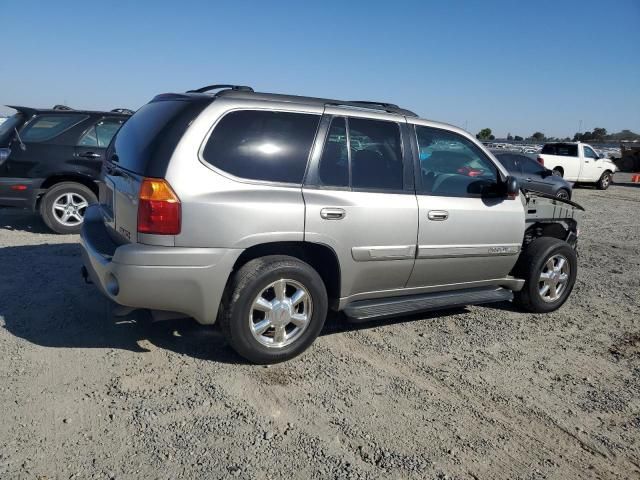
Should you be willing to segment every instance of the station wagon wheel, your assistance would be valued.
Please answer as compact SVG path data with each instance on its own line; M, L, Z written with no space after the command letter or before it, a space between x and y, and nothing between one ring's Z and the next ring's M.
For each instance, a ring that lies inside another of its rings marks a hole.
M328 306L327 291L322 278L312 266L297 258L284 255L270 255L250 260L232 274L223 297L219 322L221 329L229 343L237 353L253 363L264 364L278 363L297 356L310 346L320 333L326 318Z
M307 289L299 282L289 279L279 279L266 287L254 300L249 317L251 331L255 339L262 344L270 348L282 348L294 342L307 328L313 311L313 302Z
M52 207L54 216L62 225L71 227L76 226L83 222L85 211L89 204L87 200L83 196L78 193L71 192L67 192L55 199Z
M86 186L82 184L74 182L61 182L50 187L45 193L40 202L40 213L46 225L55 232L64 234L79 233L83 223L86 210L90 205L97 202L97 198L93 191Z
M567 200L569 200L569 193L566 189L562 188L556 193L556 197L560 199Z

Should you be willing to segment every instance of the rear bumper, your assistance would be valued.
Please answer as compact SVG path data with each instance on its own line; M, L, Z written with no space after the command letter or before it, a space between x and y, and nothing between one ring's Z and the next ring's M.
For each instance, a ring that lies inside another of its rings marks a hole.
M112 241L104 225L99 206L95 205L87 209L81 234L81 241L83 261L91 280L103 294L118 304L130 307L175 312L190 316L203 324L215 324L222 295L234 263L242 251L235 249L167 247L133 244L118 245Z
M23 208L27 208L31 210L35 210L37 199L42 192L40 189L43 179L18 178L12 178L0 177L0 206Z

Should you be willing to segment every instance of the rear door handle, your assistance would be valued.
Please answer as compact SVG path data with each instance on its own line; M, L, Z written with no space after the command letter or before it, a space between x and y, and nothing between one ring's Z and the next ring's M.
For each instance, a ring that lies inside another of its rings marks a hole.
M432 210L428 212L428 218L429 220L438 221L443 221L448 219L449 214L447 211L441 210Z
M320 211L321 218L328 220L338 220L343 219L346 215L346 211L341 208L322 208Z
M88 152L78 155L81 157L94 159L96 158L100 158L101 155L93 152Z

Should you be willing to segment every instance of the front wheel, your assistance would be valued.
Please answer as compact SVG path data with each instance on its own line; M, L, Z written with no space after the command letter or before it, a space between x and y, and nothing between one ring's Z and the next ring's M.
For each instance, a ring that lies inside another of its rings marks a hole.
M563 200L570 200L570 194L568 190L563 188L562 188L558 190L556 194L556 197Z
M537 313L551 312L561 307L564 303L573 289L577 276L577 256L575 250L567 243L559 239L550 237L541 237L534 240L522 254L515 268L515 275L526 280L522 290L514 293L514 303L525 310Z
M320 333L326 319L328 304L326 288L319 274L310 266L294 257L274 255L255 259L247 263L234 274L225 292L220 319L220 325L228 341L235 351L251 362L259 364L270 364L288 360L298 355L311 345Z
M73 182L62 182L51 187L44 195L40 204L40 213L43 220L48 227L55 232L61 234L70 234L79 233L84 219L84 213L89 205L98 202L95 195L87 186Z
M600 190L606 190L610 185L612 181L612 174L609 172L604 172L596 184L596 187Z

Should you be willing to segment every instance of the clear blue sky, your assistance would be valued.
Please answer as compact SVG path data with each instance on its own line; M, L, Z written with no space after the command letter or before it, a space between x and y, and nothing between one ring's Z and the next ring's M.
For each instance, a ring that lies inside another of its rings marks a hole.
M509 133L528 136L538 129L551 136L573 136L581 119L586 131L598 125L614 132L626 128L640 132L640 0L580 1L388 1L287 2L265 1L206 2L202 1L59 1L0 0L0 37L2 56L0 63L0 104L48 106L61 102L79 108L110 109L114 107L138 108L159 92L187 90L211 83L249 84L258 90L347 99L367 99L393 102L412 109L424 117L456 124L475 132L489 126L499 137ZM11 112L0 106L0 113Z

